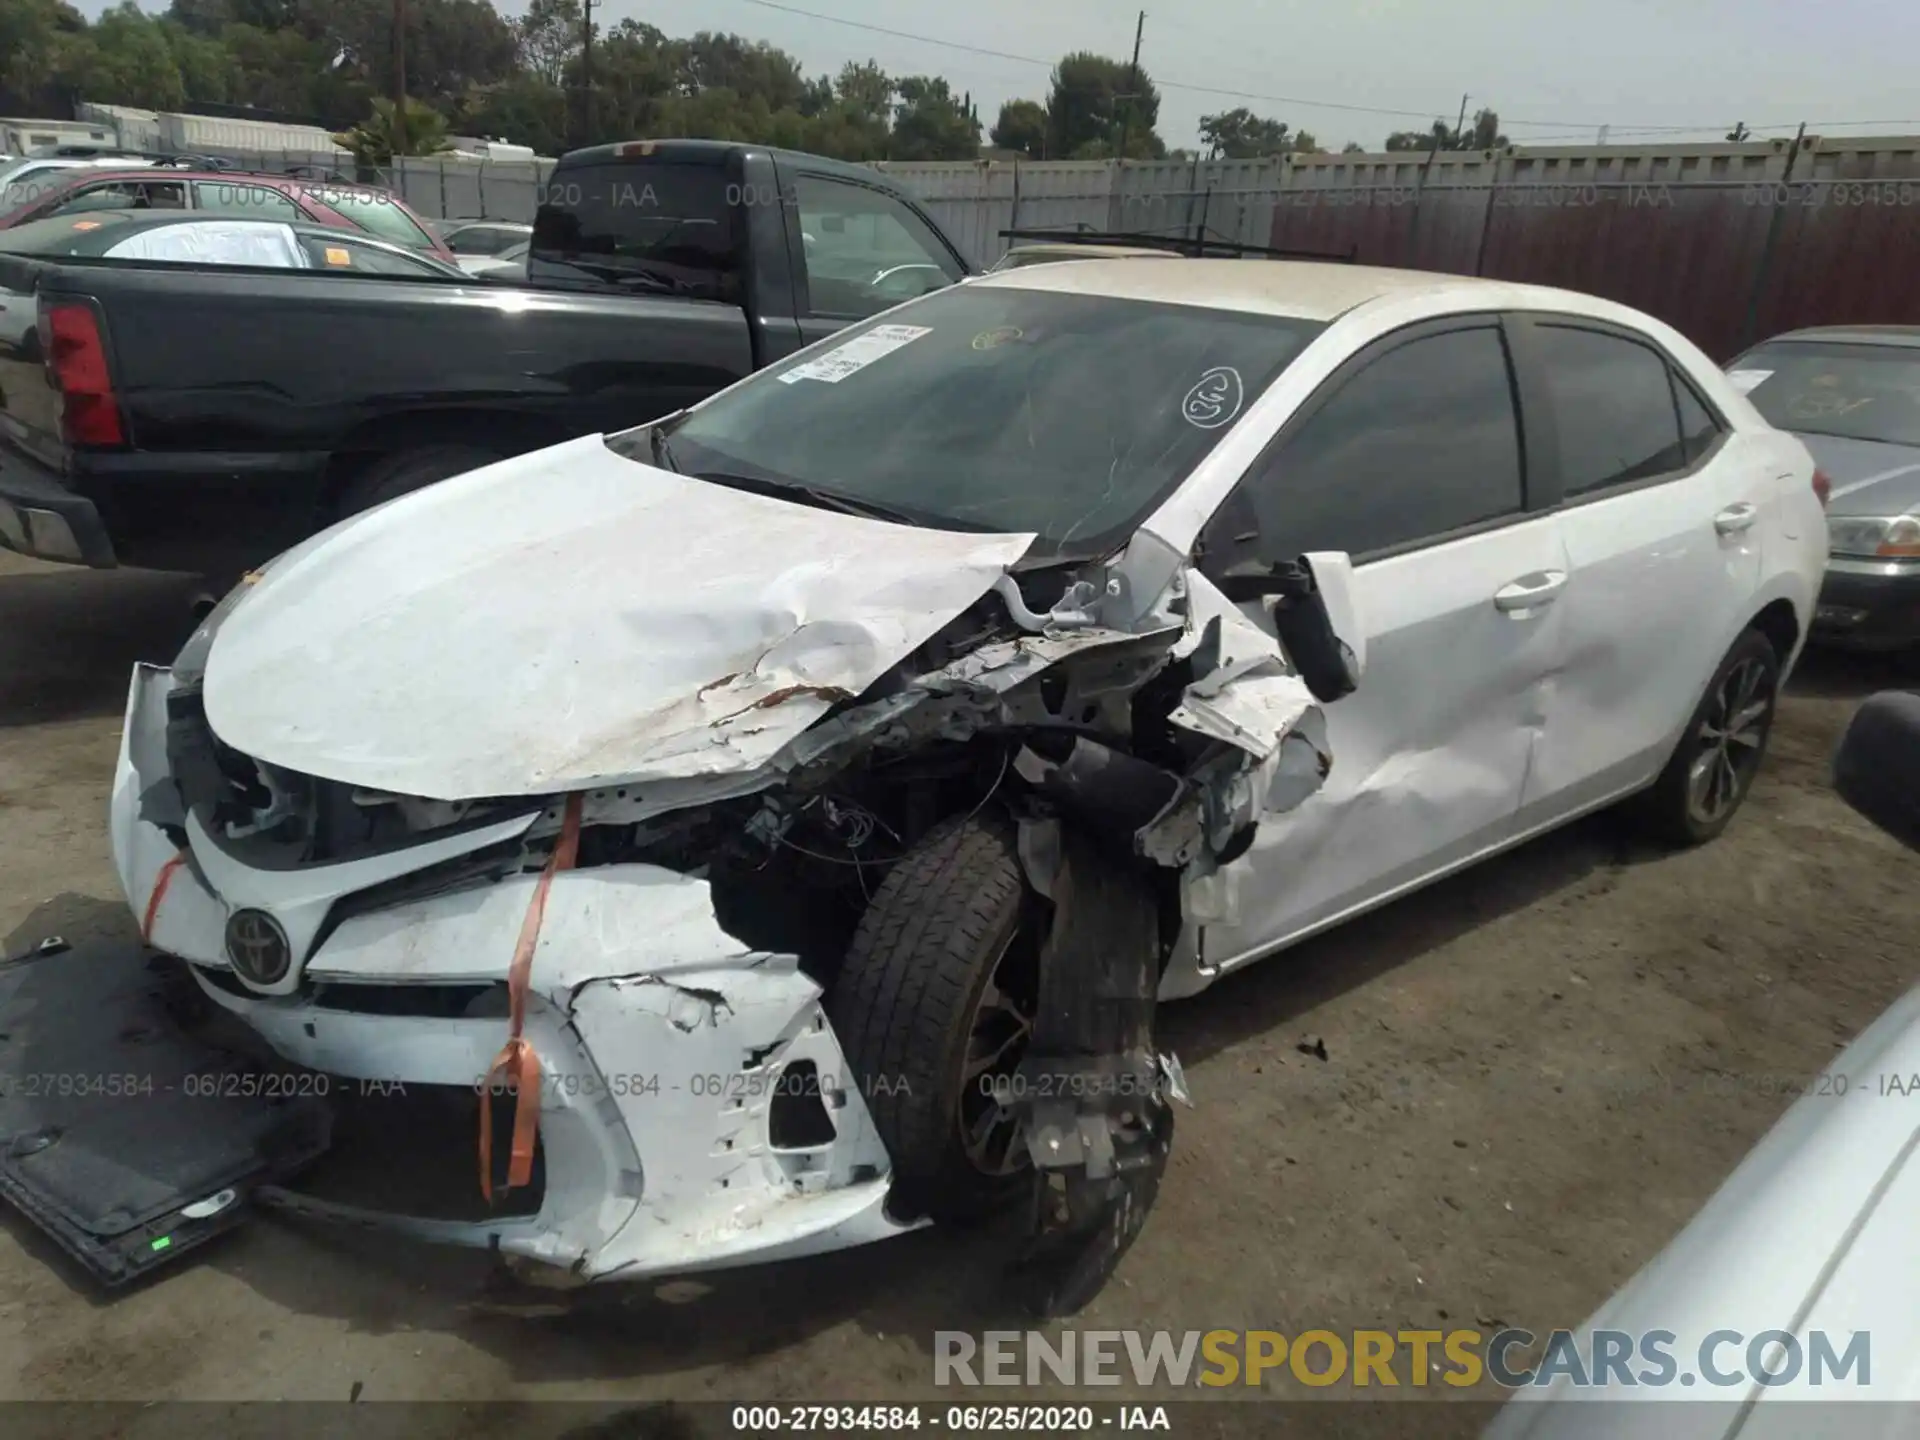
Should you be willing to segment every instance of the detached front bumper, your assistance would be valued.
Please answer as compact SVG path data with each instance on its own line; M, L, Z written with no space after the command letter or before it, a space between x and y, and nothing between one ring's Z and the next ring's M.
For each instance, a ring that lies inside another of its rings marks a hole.
M538 1214L473 1223L387 1215L291 1196L293 1208L552 1263L583 1279L648 1276L799 1256L861 1244L910 1229L885 1214L891 1168L856 1080L822 1009L820 987L788 956L750 951L717 926L705 883L656 866L629 864L563 872L554 877L532 966L524 1033L541 1061L540 1130L546 1176ZM507 1036L505 975L536 878L531 874L378 907L341 900L527 825L532 817L351 862L286 870L249 869L178 811L166 770L168 670L141 666L134 673L111 804L112 851L127 896L147 942L187 961L202 990L295 1065L381 1086L478 1087ZM271 915L293 951L290 973L269 992L246 983L226 956L228 918L242 909Z

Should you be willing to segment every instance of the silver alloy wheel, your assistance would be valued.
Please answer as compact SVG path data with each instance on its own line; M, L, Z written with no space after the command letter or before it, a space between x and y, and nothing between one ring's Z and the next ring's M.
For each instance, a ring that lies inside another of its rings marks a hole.
M1725 675L1696 734L1699 750L1688 771L1687 802L1690 817L1700 825L1714 825L1738 805L1759 766L1774 703L1767 664L1749 657Z
M969 1024L958 1109L960 1136L969 1161L980 1174L1000 1178L1017 1173L1028 1164L1020 1118L1014 1105L1011 1080L1029 1046L1034 1015L1031 1007L1007 987L1020 929L1014 930L997 954Z

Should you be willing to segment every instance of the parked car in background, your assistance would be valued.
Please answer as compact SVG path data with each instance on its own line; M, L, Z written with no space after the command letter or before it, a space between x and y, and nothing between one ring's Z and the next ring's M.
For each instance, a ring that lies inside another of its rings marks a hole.
M338 227L211 215L200 211L107 210L55 216L0 231L0 255L118 259L162 263L326 270L339 273L453 280L467 279L466 271L436 256ZM25 325L29 307L19 305L20 325Z
M490 465L357 517L268 564L221 603L172 666L134 674L110 820L118 875L149 939L289 1061L335 1074L519 1095L514 1160L482 1150L484 1174L524 1198L479 1224L426 1223L300 1197L295 1209L501 1251L590 1281L829 1251L1028 1199L1038 1302L1049 1313L1085 1303L1139 1232L1167 1159L1179 1069L1154 1046L1154 1006L1596 807L1628 799L1655 832L1684 845L1717 836L1745 800L1818 590L1825 535L1810 463L1678 332L1627 308L1563 291L1365 267L1127 260L1030 267L982 277L870 318L677 415ZM578 1103L585 1077L643 1070L659 1083ZM609 243L592 263L633 265Z
M660 143L581 151L560 161L532 248L539 289L439 274L414 278L327 265L303 271L142 263L74 253L0 256L1 301L21 323L18 338L0 348L0 509L7 543L44 559L235 573L354 511L460 472L581 434L621 430L691 405L760 367L932 284L929 273L875 277L874 255L899 265L909 253L944 285L968 273L958 253L903 193L876 174L837 162L714 142ZM792 191L825 238L807 253L772 195Z
M29 221L90 211L164 209L350 228L452 261L451 253L400 200L377 187L329 183L290 176L153 165L130 171L122 161L88 163L8 182L0 195L0 230Z
M156 161L123 157L45 157L27 156L0 163L0 224L5 223L5 217L24 210L73 181L76 175L151 168Z
M457 256L487 257L500 255L507 250L525 245L531 238L532 226L528 224L483 219L439 222L436 227L448 248Z
M456 254L456 263L463 272L472 276L489 280L525 283L528 277L528 261L531 245L530 239L523 239L495 254Z
M1728 367L1733 380L1770 422L1803 440L1830 484L1829 527L1831 553L1815 625L1816 640L1850 648L1892 650L1920 643L1920 327L1864 326L1809 329L1778 336L1747 352Z
M990 268L990 274L1032 265L1084 259L1126 258L1179 258L1178 252L1159 248L1060 242L1015 245Z

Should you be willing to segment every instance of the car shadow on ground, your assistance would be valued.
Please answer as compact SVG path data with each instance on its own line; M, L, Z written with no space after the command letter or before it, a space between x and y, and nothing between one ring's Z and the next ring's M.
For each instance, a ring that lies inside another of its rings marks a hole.
M0 678L0 728L119 714L126 703L129 670L138 661L167 663L192 632L191 602L202 586L196 577L143 571L100 571L26 561L0 550Z
M1858 700L1887 689L1909 689L1920 685L1920 649L1885 654L1865 653L1810 647L1803 652L1788 683L1787 694L1820 699Z

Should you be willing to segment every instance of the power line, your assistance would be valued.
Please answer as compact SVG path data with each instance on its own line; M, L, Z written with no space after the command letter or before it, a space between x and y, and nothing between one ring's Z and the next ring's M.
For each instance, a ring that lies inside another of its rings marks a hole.
M839 17L771 0L742 0L745 4L848 28L975 55L1053 69L1056 62ZM1432 120L1442 117L1443 110L1419 110L1361 105L1154 78L1157 88L1283 105L1407 119ZM1731 126L1724 121L1690 125L1610 125L1611 133L1643 133L1724 132ZM1500 125L1583 134L1595 132L1600 122L1514 119L1502 116ZM1920 121L1867 120L1849 121L1806 121L1811 130L1880 126L1920 128ZM1748 126L1749 130L1793 130L1801 121Z

